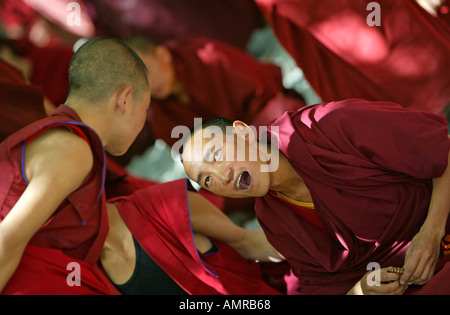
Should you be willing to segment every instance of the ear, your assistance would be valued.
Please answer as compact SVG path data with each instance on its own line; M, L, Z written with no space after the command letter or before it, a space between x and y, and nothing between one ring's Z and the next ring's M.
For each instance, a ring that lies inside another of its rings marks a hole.
M172 56L170 50L166 47L162 45L160 45L155 48L155 54L158 59L166 63L172 63Z
M123 114L124 114L126 110L130 105L131 107L132 99L131 100L132 93L132 87L128 86L121 88L117 91L117 109Z
M239 135L242 136L250 142L248 143L252 143L256 141L256 135L253 129L245 123L239 120L237 120L233 122L233 124L234 132Z

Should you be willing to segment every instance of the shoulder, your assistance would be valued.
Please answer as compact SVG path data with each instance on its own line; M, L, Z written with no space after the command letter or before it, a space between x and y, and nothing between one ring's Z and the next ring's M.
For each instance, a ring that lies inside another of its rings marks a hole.
M304 114L313 115L310 117L314 117L314 120L318 122L323 119L345 119L366 114L373 114L379 112L396 111L403 108L399 105L394 103L380 102L373 102L360 99L347 99L347 100L328 102L304 107L299 113L303 112Z
M423 112L403 107L398 104L390 102L373 101L369 101L361 99L347 99L349 100L338 101L307 106L296 112L291 114L291 118L294 124L298 125L300 124L313 125L325 128L330 127L336 127L346 129L358 129L364 127L368 128L373 127L380 128L384 125L393 126L397 126L408 122L410 123L429 120L441 124L441 118L437 115Z
M83 139L64 127L57 127L46 131L38 136L31 142L27 145L25 153L25 165L26 169L31 175L37 170L43 170L47 169L56 172L64 172L65 175L71 177L80 177L84 178L92 168L94 159L90 145Z
M66 127L62 126L63 127L56 127L45 131L34 139L28 146L31 148L42 149L47 149L75 154L75 156L86 155L93 155L86 153L91 153L91 149L89 143L84 139L72 132Z

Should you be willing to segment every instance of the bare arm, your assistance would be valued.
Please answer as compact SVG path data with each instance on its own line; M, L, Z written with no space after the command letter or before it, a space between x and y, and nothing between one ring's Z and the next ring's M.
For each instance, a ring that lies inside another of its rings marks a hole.
M92 168L93 159L90 147L85 141L65 129L55 128L44 133L36 138L27 146L25 154L25 172L29 181L29 185L7 216L0 224L0 293L17 268L27 243L38 230L51 216L63 200L79 186Z
M448 164L446 169L441 177L433 179L433 190L431 200L427 217L419 232L413 239L406 253L405 266L405 271L400 280L401 284L408 283L413 283L422 285L429 281L433 275L440 251L440 243L445 233L445 228L450 210L450 153L449 151Z
M188 193L192 226L195 233L199 233L221 241L227 244L241 254L244 258L263 261L278 261L283 259L279 253L270 245L262 231L257 231L247 230L236 225L221 211L202 196L193 192Z

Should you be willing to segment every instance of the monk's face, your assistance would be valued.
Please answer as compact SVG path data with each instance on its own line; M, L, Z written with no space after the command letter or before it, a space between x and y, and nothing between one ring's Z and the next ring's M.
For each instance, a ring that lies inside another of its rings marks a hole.
M156 47L154 52L149 52L140 54L141 58L147 67L150 81L152 98L160 100L163 100L169 97L173 92L176 78L175 71L172 61L171 55L169 50L162 46Z
M134 101L131 112L130 135L130 140L128 146L129 148L143 128L147 118L147 111L149 107L151 100L151 94L150 90L146 90L141 96L138 100Z
M261 165L266 164L266 162L261 161L258 154L251 156L249 152L258 150L258 142L252 140L248 137L243 136L239 133L227 134L222 137L211 137L207 130L203 129L196 131L189 140L185 143L182 157L184 167L188 176L204 188L218 195L232 198L255 197L264 196L268 192L270 184L270 172L261 172Z
M129 148L143 128L146 120L148 108L150 104L150 91L148 88L138 99L134 99L133 93L127 96L127 104L124 110L119 112L121 113L116 116L116 120L112 129L111 127L112 132L111 141L109 141L109 145L104 148L113 155L123 155Z

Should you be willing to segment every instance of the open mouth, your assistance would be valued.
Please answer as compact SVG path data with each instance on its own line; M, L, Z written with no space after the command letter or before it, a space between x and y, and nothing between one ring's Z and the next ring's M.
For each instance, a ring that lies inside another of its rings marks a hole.
M251 184L251 178L250 174L246 171L242 172L244 173L241 173L237 181L236 186L237 188L242 190L249 189Z

